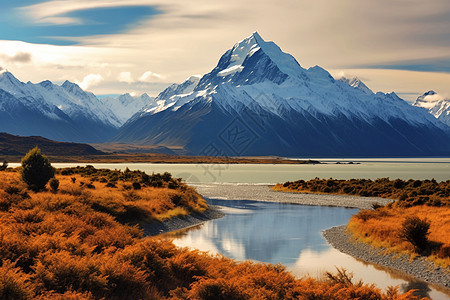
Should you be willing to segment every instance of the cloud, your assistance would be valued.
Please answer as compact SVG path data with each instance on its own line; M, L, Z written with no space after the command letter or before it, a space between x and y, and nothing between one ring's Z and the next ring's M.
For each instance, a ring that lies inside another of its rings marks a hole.
M141 75L138 80L138 81L143 82L152 82L150 81L165 79L166 77L160 74L149 71L147 71Z
M4 54L0 55L0 59L2 59L7 62L12 63L28 63L32 61L32 57L31 53L19 51L15 54L11 56L9 55Z
M81 82L77 82L78 85L84 90L86 90L92 86L94 86L99 84L105 79L99 74L90 74L86 76L85 76L83 80Z
M437 94L432 95L428 95L424 97L424 100L427 102L435 102L439 101L444 100L444 96L441 95L436 93Z
M135 82L134 81L131 75L131 72L121 72L118 77L119 82L131 83Z

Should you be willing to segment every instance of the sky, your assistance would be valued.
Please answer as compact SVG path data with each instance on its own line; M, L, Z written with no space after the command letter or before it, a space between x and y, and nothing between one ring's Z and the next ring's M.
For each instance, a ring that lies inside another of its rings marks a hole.
M293 55L305 69L317 65L326 69L334 76L357 76L374 91L395 92L409 102L430 89L445 97L450 97L450 0L339 0L281 0L229 0L225 1L205 0L0 0L0 70L8 70L22 81L38 82L48 80L58 83L69 80L98 95L111 95L127 93L156 95L169 84L182 82L191 75L208 73L215 67L221 55L236 43L256 31L267 41L275 41L284 51Z

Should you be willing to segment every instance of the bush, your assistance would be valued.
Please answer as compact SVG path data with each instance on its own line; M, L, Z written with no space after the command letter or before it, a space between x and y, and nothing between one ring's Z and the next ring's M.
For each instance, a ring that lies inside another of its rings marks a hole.
M132 183L133 189L137 190L140 190L141 188L141 184L138 182L134 182Z
M429 243L428 238L430 223L426 218L423 220L417 217L407 217L403 222L399 232L400 237L405 240L409 242L414 246L416 251L423 252L427 247Z
M21 175L23 180L28 186L31 190L36 191L42 190L50 179L54 177L55 169L51 165L47 157L41 154L40 148L35 147L26 154L22 161L22 166Z
M49 185L54 193L55 192L58 190L59 184L59 180L55 178L52 178L49 182Z

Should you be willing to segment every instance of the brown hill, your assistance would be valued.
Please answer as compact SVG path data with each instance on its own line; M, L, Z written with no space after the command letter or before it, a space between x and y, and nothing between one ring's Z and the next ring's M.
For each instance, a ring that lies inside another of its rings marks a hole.
M25 137L12 135L5 133L0 133L0 155L11 156L24 155L31 149L37 146L40 148L45 155L54 156L70 156L93 155L100 155L104 153L87 144L60 142L54 141L38 136Z

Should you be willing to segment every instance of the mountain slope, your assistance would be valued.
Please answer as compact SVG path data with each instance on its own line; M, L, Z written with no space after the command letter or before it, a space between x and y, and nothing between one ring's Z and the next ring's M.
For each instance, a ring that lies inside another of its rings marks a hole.
M446 99L435 92L431 90L418 97L416 101L412 104L418 107L422 107L428 110L428 112L435 116L438 120L442 121L446 125L450 126L450 99Z
M238 43L221 57L217 66L209 73L204 75L191 92L175 94L167 90L161 93L152 105L145 107L125 124L112 141L119 142L185 147L191 154L212 155L272 155L295 156L408 156L441 155L450 154L450 139L447 127L425 111L411 106L394 93L386 94L380 92L373 94L362 82L336 81L327 71L317 66L305 70L291 55L284 53L274 42L266 42L255 32L249 37Z
M8 72L2 72L0 76L0 130L13 134L26 135L40 135L48 138L65 141L92 142L104 141L114 134L121 123L113 112L105 106L91 93L83 91L78 85L67 81L61 86L56 85L47 80L37 84L21 82Z
M112 111L114 112L120 122L120 125L122 125L131 117L137 112L145 106L151 104L155 98L149 96L145 93L138 97L133 96L128 93L115 97L108 97L100 98L101 102Z

